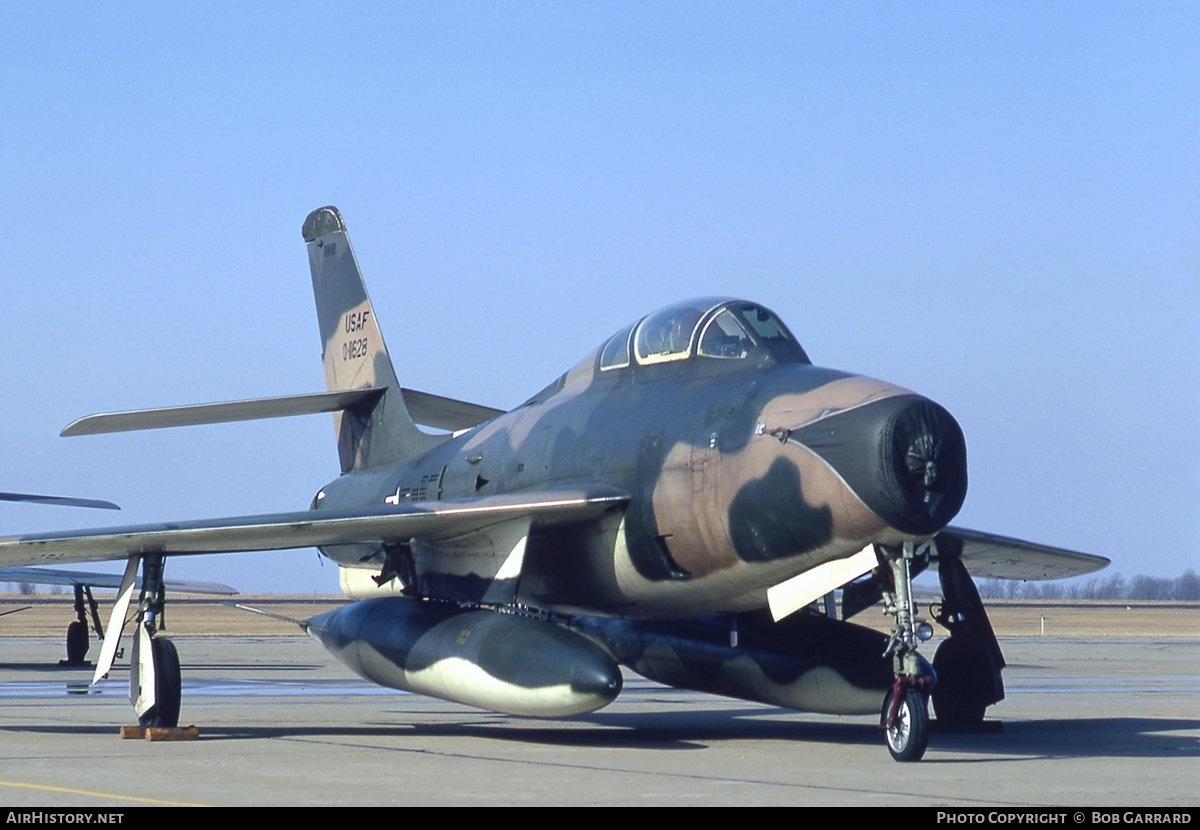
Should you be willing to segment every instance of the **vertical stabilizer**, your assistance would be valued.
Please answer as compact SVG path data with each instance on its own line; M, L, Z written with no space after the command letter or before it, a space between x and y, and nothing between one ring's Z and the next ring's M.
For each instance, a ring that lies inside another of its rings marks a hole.
M420 431L408 412L341 216L336 207L322 207L309 214L301 228L308 252L322 345L323 366L329 392L375 387L387 389L382 396L362 406L334 414L342 472L398 462L437 443L438 439Z

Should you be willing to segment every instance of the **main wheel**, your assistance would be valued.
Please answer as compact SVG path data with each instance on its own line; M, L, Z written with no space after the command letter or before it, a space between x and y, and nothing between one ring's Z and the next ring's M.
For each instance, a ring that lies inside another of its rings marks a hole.
M165 638L156 638L151 640L152 656L155 673L155 705L138 719L143 728L155 727L178 727L181 699L181 673L177 651L172 641Z
M88 648L89 635L87 625L82 622L76 621L69 624L66 636L66 665L77 666L83 665Z
M921 760L926 750L929 736L929 724L926 697L920 692L914 689L906 692L900 703L894 724L890 727L884 726L884 737L890 753L896 761L904 762ZM885 697L881 716L882 722L886 722L891 700L891 691Z

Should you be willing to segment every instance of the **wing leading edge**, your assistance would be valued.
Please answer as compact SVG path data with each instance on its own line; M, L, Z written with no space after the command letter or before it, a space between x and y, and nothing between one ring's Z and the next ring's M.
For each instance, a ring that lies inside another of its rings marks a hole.
M592 519L628 504L628 495L614 488L596 486L585 489L534 492L492 497L373 506L354 510L306 511L14 536L0 539L0 565L8 566L124 560L135 554L189 555L262 551L353 544L449 539L513 519L528 518L535 527Z
M13 568L0 568L0 582L24 582L37 584L83 586L94 588L120 589L122 578L120 574L105 574L93 572L32 567L15 567ZM240 593L235 588L219 583L177 580L164 580L164 588L173 593L206 594L228 596ZM142 585L140 577L136 586Z
M948 527L934 537L940 553L959 551L964 564L973 577L1021 580L1048 580L1080 576L1100 570L1110 564L1109 558L1034 543L1014 538L956 527Z

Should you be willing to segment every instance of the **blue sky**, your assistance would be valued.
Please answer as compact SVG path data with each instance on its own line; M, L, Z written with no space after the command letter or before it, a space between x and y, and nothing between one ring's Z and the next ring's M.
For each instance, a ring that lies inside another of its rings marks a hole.
M516 405L629 320L684 296L744 295L776 310L816 361L898 382L940 401L958 417L968 437L971 489L957 524L1108 555L1123 574L1176 575L1200 560L1200 9L1187 3L309 3L69 3L5 5L7 40L0 54L0 216L7 238L0 316L8 333L0 489L106 497L123 505L122 515L13 505L0 512L0 533L301 509L337 469L329 417L60 440L64 424L90 412L321 390L319 345L299 224L311 208L336 203L343 213L404 384L502 407ZM170 561L168 576L227 581L244 590L335 591L336 569L310 551Z

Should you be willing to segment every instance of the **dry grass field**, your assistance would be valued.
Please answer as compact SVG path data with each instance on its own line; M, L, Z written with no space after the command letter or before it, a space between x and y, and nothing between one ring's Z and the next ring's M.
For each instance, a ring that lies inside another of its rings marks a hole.
M1059 601L988 600L987 609L998 637L1200 637L1200 602ZM239 636L285 636L299 634L298 626L285 621L244 611L223 602L206 599L172 598L166 608L166 628L171 634L182 636L226 635ZM16 594L0 594L0 637L61 636L74 617L73 600L69 594L23 596ZM341 596L265 596L237 596L237 602L292 619L303 620L347 602ZM886 631L890 620L879 607L862 612L854 621ZM100 617L106 626L111 603L111 593L101 597ZM921 606L923 616L928 617L927 604Z
M289 596L238 596L230 601L170 597L165 612L165 628L171 635L186 636L224 635L233 636L293 636L302 633L296 624L232 607L232 602L242 603L281 616L302 620L344 604L347 600L340 596L305 597ZM65 635L66 626L75 619L71 594L22 596L14 594L0 594L0 637L33 637ZM98 598L102 623L107 626L114 595L108 594Z

